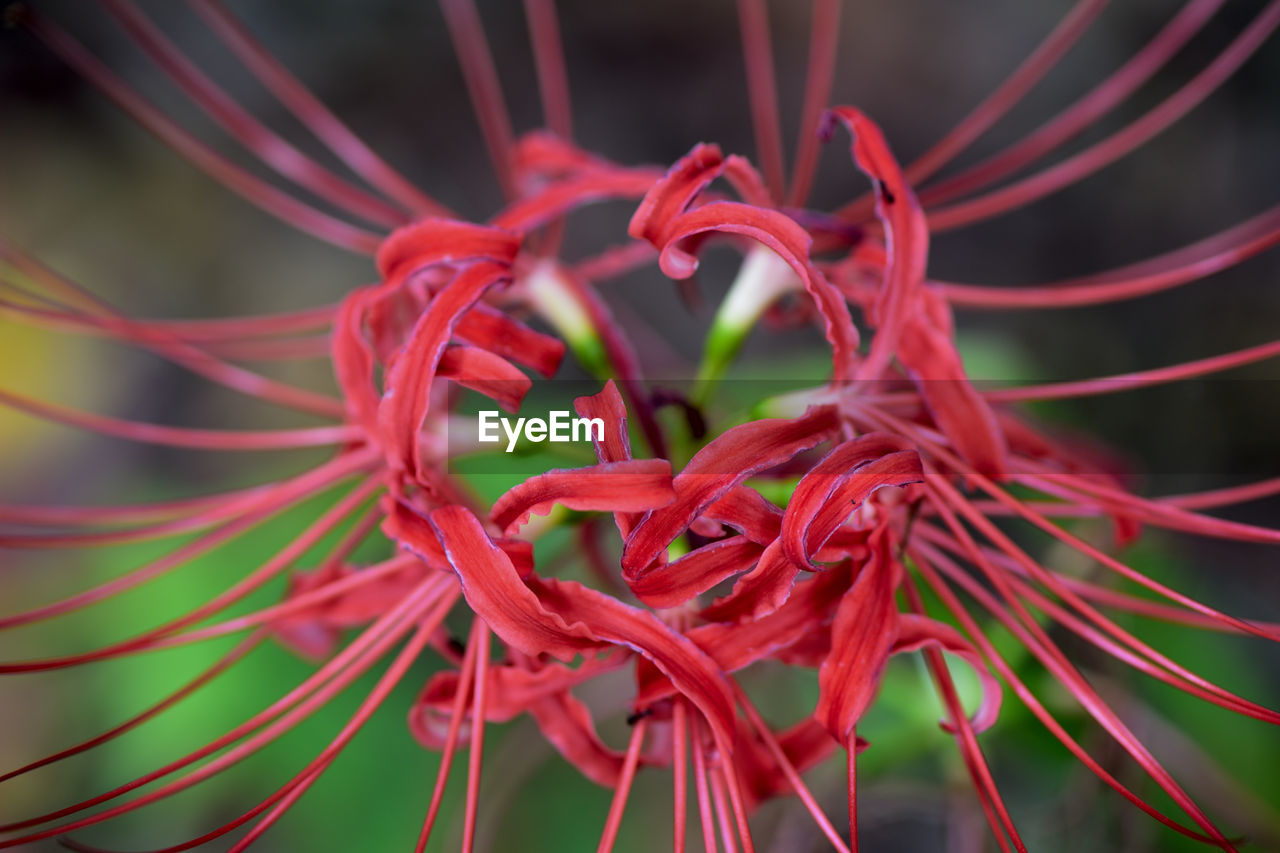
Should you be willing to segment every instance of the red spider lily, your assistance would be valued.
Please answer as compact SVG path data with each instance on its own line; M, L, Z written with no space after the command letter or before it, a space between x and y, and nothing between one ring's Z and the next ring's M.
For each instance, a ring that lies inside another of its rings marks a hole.
M3 630L66 616L170 572L321 491L342 483L346 493L279 552L196 609L110 645L71 655L0 663L0 674L46 671L231 635L248 637L169 697L100 735L0 776L6 782L109 741L189 698L269 636L318 663L313 674L248 720L181 758L88 799L7 823L1 849L68 834L177 794L268 746L389 656L392 660L345 727L297 774L235 819L166 850L186 850L253 823L231 849L249 847L306 792L432 646L445 667L428 679L408 713L412 736L442 756L417 848L430 840L458 748L469 748L462 848L475 844L485 728L528 713L547 741L590 780L615 791L599 848L612 848L640 767L669 767L673 777L673 848L686 848L690 769L705 848L753 850L751 813L764 799L794 793L835 849L857 848L857 754L870 746L856 734L892 655L922 652L983 812L1001 849L1026 850L977 737L996 723L1005 687L1096 777L1171 830L1227 851L1235 847L1076 667L1049 623L1150 677L1242 715L1276 724L1279 715L1164 656L1109 615L1131 612L1188 626L1280 640L1280 626L1233 617L1152 579L1058 523L1059 518L1108 517L1121 544L1150 526L1210 537L1278 545L1280 531L1206 516L1203 511L1280 492L1280 480L1180 497L1142 498L1098 470L1090 450L1048 436L1013 409L1018 402L1097 394L1202 375L1280 355L1280 340L1174 367L1079 382L985 390L970 381L956 347L952 306L1049 308L1123 300L1196 281L1280 242L1278 209L1172 253L1086 278L1017 289L932 281L927 271L930 233L988 219L1073 183L1133 150L1185 114L1254 53L1280 21L1280 0L1272 2L1193 80L1129 125L1055 165L994 188L1084 130L1153 75L1216 12L1221 0L1191 0L1146 47L1096 89L1020 142L952 178L929 180L1019 101L1097 17L1105 2L1082 0L1012 76L916 162L901 167L877 124L854 107L829 107L839 3L815 0L802 131L787 183L764 2L738 3L761 167L701 143L666 171L617 165L572 144L568 88L552 2L525 0L548 128L516 140L477 12L468 0L441 1L506 205L484 223L467 223L400 176L334 117L215 0L190 0L215 35L364 185L330 171L282 139L231 98L128 0L102 0L130 38L231 137L290 183L285 191L230 162L141 96L58 25L24 9L11 15L165 143L252 203L327 242L373 256L378 281L352 289L339 305L280 315L192 322L131 319L4 240L3 311L26 322L126 341L235 391L329 420L323 427L237 431L172 427L93 415L2 391L0 401L36 416L131 440L209 451L336 447L331 459L289 479L207 497L109 508L0 505L0 545L13 549L89 547L191 532L197 537L121 577L31 610L0 616ZM699 379L704 393L754 324L787 293L802 294L831 352L830 381L774 404L787 410L698 437L682 457L643 383L642 360L597 289L599 281L655 263L668 278L688 280L713 238L743 250L743 270L715 319ZM555 376L567 349L609 381L574 404L579 415L603 421L592 465L541 472L486 505L450 467L449 427L461 385L516 411L538 375ZM988 635L994 623L1007 629L1186 816L1166 815L1100 763L1036 696ZM782 730L766 722L736 674L759 663L816 670L820 696L807 717ZM827 214L805 208L822 138L840 124L852 135L851 161L874 190ZM636 205L624 242L576 264L558 257L564 217L608 199ZM1136 596L1066 574L1035 558L996 521L1014 518L1155 595ZM633 677L627 748L609 747L576 687L622 669ZM604 589L553 576L531 545L549 527L576 525ZM849 836L839 831L801 775L840 749L847 755ZM331 359L339 396L294 386L234 363L306 355ZM964 709L945 656L964 661L982 685L979 707ZM229 609L280 578L288 587L279 604L233 617ZM359 566L351 554L378 530L396 549L385 561ZM598 512L613 515L618 559L600 548ZM455 610L471 616L467 643L452 641L444 623ZM312 547L341 529L336 545L310 570L297 567ZM295 196L296 188L332 205L332 215ZM516 318L533 312L554 335ZM632 449L630 419L646 446Z

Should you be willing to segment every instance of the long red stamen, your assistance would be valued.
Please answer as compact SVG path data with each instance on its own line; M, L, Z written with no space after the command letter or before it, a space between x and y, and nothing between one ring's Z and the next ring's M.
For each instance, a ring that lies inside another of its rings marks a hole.
M839 38L840 0L813 0L808 66L805 92L790 188L786 198L789 207L802 207L808 198L818 160L818 134L819 120L828 103L836 64L836 47Z
M219 0L187 0L219 37L223 40L248 68L300 121L356 174L410 211L423 216L452 216L451 211L423 192L385 162L326 107L266 49L253 37Z
M1266 40L1280 22L1280 2L1273 0L1258 15L1211 63L1180 89L1132 123L1090 147L1049 168L1002 188L970 200L930 210L927 217L933 232L953 229L991 218L1027 204L1074 184L1131 152L1173 124L1201 102L1237 70Z
M488 673L491 633L488 625L477 615L475 619L479 626L476 630L474 640L477 647L475 661L475 685L471 713L472 724L468 760L468 773L463 828L462 853L471 853L474 845L476 820L478 812L486 710L488 697Z
M1108 4L1109 0L1078 0L1071 10L1037 48L1015 71L956 126L905 170L908 183L919 184L947 164L1000 119L1014 106L1047 74L1088 29Z
M518 196L512 162L513 136L510 119L490 50L474 0L440 0L440 5L486 146L500 186L508 200Z
M927 205L942 203L994 182L1030 164L1076 136L1125 100L1144 84L1197 34L1222 5L1225 0L1189 0L1179 12L1145 45L1120 67L1085 95L1026 137L953 177L922 188L919 194L922 202Z
M202 72L129 0L100 0L125 31L189 97L196 105L211 117L245 148L285 177L344 211L386 228L394 228L408 220L405 213L339 178L262 124Z
M803 780L799 772L786 754L773 732L739 684L735 680L733 684L739 705L755 730L759 735L794 791L810 813L815 822L837 851L848 853L848 848Z
M977 645L985 657L1025 705L1057 740L1102 781L1152 818L1188 837L1216 845L1218 841L1186 827L1163 814L1126 787L1079 745L1034 695L987 638L984 632L955 595L932 568L932 563L948 567L947 575L977 599L1029 649L1043 662L1047 653L1039 646L1038 641L1015 620L981 584L932 549L925 549L933 561L925 560L919 548L913 546L909 551L915 564L930 587ZM1123 737L1116 737L1120 743L1125 744ZM1141 763L1144 759L1134 756Z
M684 853L686 845L688 797L687 785L688 775L688 712L683 702L678 701L673 704L672 735L673 739L672 756L673 780L673 853Z
M569 85L562 42L560 35L554 0L523 0L530 33L546 125L563 139L572 138L572 116Z
M706 853L718 853L716 838L716 829L708 783L708 766L704 747L702 743L699 721L696 716L690 719L690 733L693 758L693 770L703 843ZM678 703L685 705L688 712L688 706L683 699L677 699ZM732 846L726 848L726 853L730 853Z
M597 853L609 853L613 849L639 762L639 758L647 729L648 719L643 717L633 727L622 771L619 777L601 838L597 848Z
M228 523L150 563L90 589L45 606L34 608L0 619L0 631L58 616L102 600L139 585L189 562L196 557L256 526L282 511L313 496L317 490L327 488L359 470L369 460L354 455L338 459L265 492ZM348 498L344 505L354 506L358 501ZM334 524L341 516L332 516ZM362 494L372 493L367 487Z
M270 430L232 430L185 428L141 422L88 413L0 390L0 404L39 418L111 436L139 442L194 449L239 451L295 449L336 445L354 441L362 437L358 429L351 426L339 426Z
M1237 264L1280 244L1280 207L1273 208L1241 224L1174 252L1107 272L1053 283L1010 287L993 287L945 282L935 283L954 305L991 309L1011 309L1022 308L1055 309L1102 304L1149 295L1198 281Z
M368 669L412 627L413 616L429 601L452 583L448 578L438 577L427 581L301 684L266 709L199 750L104 793L58 810L0 827L0 831L11 831L50 822L113 799L192 764L243 738L247 734L267 724L263 731L208 764L162 787L112 808L63 826L0 842L0 849L50 837L95 824L170 796L212 776L260 749L323 706ZM443 595L456 601L457 586Z
M1019 853L1026 853L1026 849L995 783L970 721L962 705L949 669L941 651L931 646L926 646L922 651L938 692L941 696L947 709L957 744L981 801L993 834L1002 850L1007 850L1010 840ZM922 616L926 615L923 602L911 578L907 575L903 582L903 588L912 611Z
M259 646L266 637L266 632L258 632L243 639L208 668L174 692L125 721L94 737L8 772L0 776L1 783L92 749L132 730L177 704L216 678Z
M784 157L768 13L764 0L738 0L738 11L751 111L758 159L771 195L776 204L783 198L785 176Z

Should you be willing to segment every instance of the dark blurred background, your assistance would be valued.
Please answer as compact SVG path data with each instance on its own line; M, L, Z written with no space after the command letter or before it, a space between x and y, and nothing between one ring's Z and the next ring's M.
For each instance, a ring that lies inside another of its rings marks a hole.
M0 233L132 315L202 317L270 312L331 302L375 275L367 259L322 245L264 214L181 161L21 29L0 33ZM942 280L1002 285L1049 281L1106 269L1169 251L1242 221L1280 201L1280 50L1269 43L1205 103L1145 147L1074 187L992 221L936 237L929 272ZM447 204L475 220L489 216L501 201L439 12L433 3L398 0L227 3L259 38L377 151ZM736 15L730 2L607 3L570 0L558 4L572 90L577 142L621 163L669 164L701 140L751 156L753 146ZM1280 318L1280 253L1273 252L1195 284L1133 302L1067 311L961 312L962 343L977 377L1021 381L1080 378L1171 364L1270 340ZM902 161L922 153L1014 68L1070 8L1064 1L845 3L833 102L859 105L880 123ZM1174 387L1045 408L1044 415L1109 442L1140 471L1148 494L1214 486L1280 474L1280 369L1273 362ZM139 420L207 426L282 426L289 416L214 390L147 356L27 329L0 315L2 386ZM244 464L213 454L170 452L81 437L0 411L0 492L6 500L86 502L196 491L259 479L264 466L293 471L296 459ZM1057 757L1040 757L1043 737L1011 727L993 738L997 771L1015 782L1034 849L1067 849L1061 834L1074 820L1135 850L1173 849L1164 833L1136 825L1119 806L1090 815L1096 793ZM1115 4L1029 97L955 162L961 168L1019 139L1124 63L1181 5L1155 1ZM966 782L933 753L890 763L868 800L869 850L975 849L972 802L948 793ZM1159 713L1213 728L1217 737L1197 746L1149 720L1150 735L1186 760L1180 775L1209 773L1200 759L1244 770L1259 811L1227 783L1205 782L1211 809L1239 808L1255 828L1273 818L1280 790L1274 733L1159 693ZM1135 558L1144 569L1234 613L1273 618L1280 593L1273 551L1160 538ZM695 363L711 311L733 275L732 255L708 259L699 282L707 305L690 313L655 269L605 286L652 363L671 373ZM268 176L183 97L95 4L68 0L31 4L70 31L175 119L261 175ZM180 2L141 4L182 48L253 113L311 153L325 154ZM1061 152L1075 151L1138 117L1203 67L1265 5L1259 0L1229 0L1201 34L1140 92ZM315 793L322 803L359 802L393 764L405 790L385 795L411 814L425 796L430 756L405 758L406 736L390 712L363 746L364 764ZM481 1L481 8L517 133L540 125L540 107L521 3ZM80 718L81 735L95 725L72 694L84 686L38 687L34 679L3 685L0 731L20 726L55 748L72 735L47 717ZM1277 656L1242 641L1210 645L1171 630L1165 640L1252 698L1276 700ZM788 156L794 151L808 40L808 3L771 2L774 48ZM841 136L825 149L812 206L828 210L866 189ZM621 241L633 206L617 203L574 220L565 253L572 258ZM322 807L302 808L266 849L380 849L403 838L403 826L334 848L304 823L326 818ZM598 805L602 795L561 769L547 772L574 795L513 814L502 832L574 820L574 796ZM22 594L37 600L58 587L46 572L99 571L93 554L21 556ZM780 347L804 348L813 337L756 335L744 360L779 358ZM810 847L789 807L776 807L780 850ZM194 802L180 826L200 827L235 799ZM576 849L596 832L603 806L581 812L582 836L544 849ZM1277 505L1266 501L1229 513L1239 519L1274 524ZM124 773L110 756L83 773L83 786ZM285 365L289 379L324 384L327 367ZM904 667L903 715L923 689L917 672ZM0 746L5 766L33 756L23 742ZM353 805L336 823L390 820ZM290 664L282 654L261 671L275 683ZM136 556L108 560L117 571ZM313 754L314 740L290 755Z

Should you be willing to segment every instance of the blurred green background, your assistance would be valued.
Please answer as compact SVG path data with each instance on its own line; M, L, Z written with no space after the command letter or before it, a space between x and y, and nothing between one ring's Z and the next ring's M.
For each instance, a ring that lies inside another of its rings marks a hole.
M134 316L205 317L284 310L331 302L375 275L368 261L305 238L212 183L123 116L24 32L0 32L0 232ZM936 239L929 271L940 279L995 284L1041 282L1102 270L1176 248L1243 220L1280 200L1280 51L1270 44L1204 105L1142 150L1085 182L1016 213ZM464 215L483 219L500 201L437 8L403 0L228 3L272 50L392 163ZM727 2L571 3L559 3L580 144L622 163L668 163L703 139L749 155L752 145L736 19ZM1273 253L1199 283L1131 303L1062 312L961 313L962 343L975 377L1003 380L1070 379L1169 364L1272 339L1280 311L1280 254ZM833 101L860 105L881 124L902 160L918 154L1002 79L1067 10L1066 2L846 3ZM1148 494L1209 487L1280 474L1280 405L1274 363L1170 389L1043 407L1043 416L1110 442L1141 471ZM993 850L921 664L905 657L891 664L881 699L859 731L876 745L864 755L863 850ZM1280 740L1271 729L1141 679L1084 646L1069 646L1104 695L1228 831L1250 835L1259 850L1280 849ZM166 450L95 438L0 411L0 498L9 502L104 503L207 493L287 475L322 457L307 452L237 455ZM123 417L191 426L276 427L301 420L212 387L154 358L105 343L34 331L0 314L0 387ZM425 659L316 786L259 845L266 850L400 850L412 847L437 761L414 744L402 719L413 695L437 664ZM982 742L1031 850L1180 850L1189 848L1095 782L1009 695L1001 722ZM92 794L194 749L249 716L304 678L313 668L270 641L190 701L108 746L0 789L0 819ZM0 679L0 771L93 735L169 693L228 647L215 642L58 674ZM610 795L580 778L521 721L491 730L483 793L482 840L491 850L591 850ZM256 566L333 500L322 495L165 579L68 619L0 636L4 660L82 650L129 635L197 604ZM84 833L84 840L132 850L195 836L258 801L323 748L373 683L368 677L268 751L170 802ZM1274 620L1280 588L1273 551L1154 535L1127 556L1140 570L1229 612ZM1028 99L959 161L970 164L1033 129L1130 57L1179 5L1163 3L1116 4ZM604 286L656 375L689 375L713 307L734 273L732 252L710 253L698 282L706 305L689 312L655 269ZM0 600L7 615L139 565L182 539L90 551L0 552ZM1262 704L1280 704L1280 656L1257 643L1142 622L1140 635L1177 660ZM179 120L228 153L235 149L91 3L36 3ZM243 104L310 152L318 149L181 4L149 1L143 8ZM541 121L521 4L506 0L479 3L518 131ZM1074 150L1138 116L1204 65L1263 4L1232 1L1155 81L1067 150ZM794 140L803 87L808 4L770 3L786 142ZM641 774L617 849L645 851L668 845L670 777ZM1167 806L1053 682L1024 660L1026 678L1066 725L1127 784ZM762 850L824 849L805 812L790 800L767 804L758 818ZM814 334L753 335L742 366L793 364L796 375L814 374ZM815 700L816 680L803 674L760 671L748 683L769 683L770 719L793 722ZM566 257L621 241L632 206L618 203L571 223ZM825 150L813 205L829 209L864 189L840 142ZM601 729L612 745L625 744L625 680L595 684L582 697L610 716ZM434 849L456 848L463 767L457 768ZM842 814L842 771L834 764L814 771L811 783L832 815ZM282 365L285 379L329 387L328 368L322 362ZM1274 500L1231 511L1232 518L1274 525ZM277 585L245 604L263 606L279 598ZM375 536L364 557L385 555Z

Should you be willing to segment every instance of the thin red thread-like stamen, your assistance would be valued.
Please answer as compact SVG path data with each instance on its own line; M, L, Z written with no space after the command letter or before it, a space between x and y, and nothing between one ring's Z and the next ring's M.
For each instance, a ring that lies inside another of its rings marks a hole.
M620 277L657 261L659 252L649 243L644 241L633 241L622 245L609 248L596 255L577 262L572 268L572 273L586 280L596 283Z
M614 846L639 762L639 758L648 724L648 718L641 718L633 727L623 765L596 853L610 853Z
M64 668L112 658L148 649L156 642L223 610L239 601L287 569L382 485L370 479L345 496L297 538L249 575L187 614L128 639L107 645L90 652L47 659L0 664L0 673L6 674ZM100 594L106 586L112 592L119 591L109 582L91 591ZM120 581L129 582L127 574ZM75 603L82 604L77 596Z
M81 753L107 742L136 728L177 704L223 673L257 647L267 636L266 632L258 632L243 639L195 678L161 700L123 722L93 737L41 759L34 761L0 776L1 783Z
M466 708L470 698L478 645L478 634L483 623L477 618L473 623L470 636L463 659L459 667L459 673L449 725L443 747L434 788L414 852L423 853L433 830L446 787L459 738L462 722L466 714Z
M837 45L839 38L840 0L814 0L813 5L808 65L805 92L790 188L786 198L788 207L803 207L808 198L818 160L818 132L821 115L828 105L837 57Z
M1071 737L1029 689L989 641L982 629L925 559L917 546L913 545L908 550L916 566L930 587L977 645L985 657L1026 706L1058 741L1102 781L1150 817L1190 838L1216 845L1217 841L1184 826L1151 806L1124 785L1103 767ZM1046 652L1041 650L1036 640L1011 617L985 588L966 573L947 561L954 571L947 571L948 576L961 585L979 601L1052 671L1053 666L1045 661ZM925 548L942 565L941 555L931 548Z
M149 645L147 650L157 650L203 642L213 638L240 632L258 626L278 622L366 585L418 565L418 559L412 555L401 555L366 568L341 579L292 597L278 604L207 626L162 638Z
M673 853L684 853L686 846L688 798L687 782L688 778L688 717L686 708L682 701L675 701L672 711L672 724L673 814Z
M494 63L478 12L473 0L440 0L440 5L486 146L500 186L505 196L511 200L518 196L512 162L513 136L510 118Z
M721 772L724 779L728 794L733 818L744 853L754 853L754 843L751 832L746 808L738 776L727 757L723 757L718 768Z
M145 331L139 334L125 323L39 308L0 298L0 313L29 326L83 336L109 339L148 349L208 379L246 394L314 414L339 417L342 405L334 398L275 380L222 361L226 359L259 360L280 360L317 358L329 355L329 336L314 336L303 339L285 340L210 342L197 347L178 341L170 333ZM20 290L8 282L0 279L0 290Z
M68 295L74 301L86 305L85 319L116 331L129 341L210 380L243 393L306 412L340 419L345 413L341 401L329 396L293 386L220 361L199 347L169 335L142 330L100 298L31 257L0 236L0 256L49 290ZM0 289L7 289L46 302L50 301L0 278Z
M569 82L554 0L524 0L524 8L528 23L541 95L546 126L563 139L570 139L572 135L572 115Z
M44 606L29 609L0 619L0 630L5 630L65 614L137 586L182 565L279 513L355 473L369 464L368 458L353 454L333 461L273 488L259 496L235 518L221 527L139 568L90 589Z
M407 209L421 216L453 216L451 211L430 197L392 168L343 123L242 26L219 0L187 0L215 33L241 60L254 76L320 140L356 174Z
M797 796L805 806L822 832L840 853L851 853L807 786L799 772L790 760L770 728L736 680L731 680L739 705L749 721L759 735Z
M131 0L99 0L128 35L194 103L246 149L281 175L347 213L386 228L393 228L407 221L407 215L402 211L350 184L320 165L261 123L208 77L171 42Z
M1056 400L1118 392L1184 380L1208 374L1227 370L1280 356L1280 340L1267 343L1228 353L1166 367L1090 379L1059 382L986 391L981 392L989 401L1002 403L1041 400Z
M946 499L954 506L990 541L1001 551L1022 565L1029 575L1041 583L1104 631L1128 647L1139 656L1143 656L1156 665L1164 668L1181 680L1220 697L1240 713L1280 723L1280 714L1245 700L1188 670L1155 650L1114 623L1086 602L1071 589L1057 582L1053 575L1041 567L989 523L976 518L971 506L948 485L939 481L930 486L945 493ZM1265 629L1250 625L1250 632L1272 639ZM954 528L967 549L973 539ZM1221 616L1237 626L1247 623L1234 618Z
M1171 253L1107 272L1053 283L1005 287L994 287L946 282L932 282L953 305L989 309L1013 309L1022 308L1057 309L1109 303L1153 294L1198 281L1236 265L1280 243L1280 207L1273 208L1239 225Z
M1008 851L1010 840L1020 853L1026 853L1026 849L993 778L970 721L964 709L942 652L933 646L925 646L922 651L938 692L941 696L950 716L956 742L978 794L993 835L1003 851ZM920 594L909 575L904 575L903 588L909 605L914 612L921 616L927 616Z
M699 812L700 823L705 853L718 853L715 822L708 785L708 770L706 756L702 741L698 716L690 717L690 732L694 779ZM689 713L697 713L689 709L683 698L677 698L677 702L683 704ZM730 849L725 852L730 853Z
M717 822L721 837L726 853L736 853L738 848L734 836L733 823L724 788L724 777L719 764L708 766L708 773Z
M989 129L1026 95L1058 62L1088 29L1108 4L1108 0L1080 0L1047 37L1012 74L957 125L931 148L905 169L907 182L915 186L943 167Z
M243 738L248 733L267 725L263 731L208 764L160 788L103 812L79 819L70 824L0 842L0 848L16 846L92 825L144 806L190 787L241 760L279 736L328 702L370 667L410 629L414 615L433 594L444 591L450 583L450 578L439 576L428 580L302 683L266 709L195 752L104 793L64 808L0 827L2 833L50 822L111 800L190 765ZM459 592L455 583L449 593L455 600Z
M1235 627L1179 607L1145 599L1057 572L1052 572L1055 580L1091 602L1171 623L1226 633L1244 634ZM965 553L959 543L929 525L921 524L917 530L920 537L959 556ZM983 553L991 561L1024 577L1030 577L1020 564L1003 554L984 548ZM1256 625L1272 632L1280 638L1280 624L1253 621Z
M175 427L92 414L0 390L0 404L39 418L131 441L192 449L241 451L295 449L343 444L361 439L362 435L357 427L347 425L273 430L230 430Z
M1266 40L1280 22L1280 0L1272 0L1244 30L1207 66L1180 89L1132 123L1095 144L1057 164L998 190L946 207L932 209L926 214L931 230L935 232L956 228L995 217L1070 186L1128 154L1166 129L1185 115L1214 91L1242 65Z
M775 203L780 203L785 189L785 167L768 11L764 0L738 0L738 12L744 57L749 102L751 111L758 159L771 195Z
M858 830L857 757L856 745L857 741L856 733L852 728L845 743L846 760L847 811L849 824L849 848L852 853L859 853Z
M1055 471L1046 466L1029 460L1018 462L1018 481L1051 495L1079 502L1095 502L1103 508L1116 510L1131 518L1172 530L1212 537L1266 544L1280 544L1280 530L1210 517L1155 501L1150 501L1135 495L1103 485L1089 482L1089 478Z
M1272 496L1280 492L1280 477L1275 477L1242 485L1191 493L1156 498L1157 501L1189 510L1200 510L1237 504Z
M270 804L274 798L284 795L270 812L230 849L229 853L242 853L289 809L323 773L405 676L411 666L429 643L434 632L444 620L453 602L445 600L432 612L420 620L418 630L396 657L365 700L331 743L292 779L259 806Z
M1145 660L1116 643L1020 579L1011 578L1010 582L1013 589L1032 605L1075 634L1111 656L1150 677L1204 701L1222 707L1235 713L1275 725L1280 724L1280 714L1246 700L1228 700L1183 679Z
M986 186L1032 163L1076 136L1126 99L1145 83L1196 35L1223 4L1223 0L1189 0L1179 12L1146 44L1118 69L1082 97L1024 138L955 176L921 189L919 196L922 204L931 205L951 200L972 190Z
M236 818L191 840L159 849L151 853L179 853L205 844L230 832L275 805L267 815L243 838L232 847L231 851L243 851L292 806L329 765L387 697L429 641L434 630L447 613L450 602L442 602L433 612L422 617L422 625L379 679L373 690L360 705L353 716L331 743L287 783L265 799ZM399 639L398 635L380 651L384 652ZM85 850L86 846L73 844L71 848ZM376 658L364 668L371 668Z
M1227 844L1221 833L1190 796L1159 763L1145 746L1098 695L1030 613L1010 587L1007 577L990 565L975 542L944 503L938 502L938 508L947 526L968 551L970 559L979 567L1018 616L1025 629L1018 628L1015 632L1046 667L1075 697L1081 704L1130 754L1157 784L1217 843ZM1010 620L1011 631L1018 623ZM1027 637L1034 638L1034 642L1028 642Z
M973 542L950 511L953 506L986 538L1007 554L1022 564L1033 577L1117 639L1188 680L1227 698L1238 700L1234 695L1181 667L1113 623L1069 589L1055 582L1054 578L973 507L965 497L942 477L932 476L925 487L936 496L935 506L947 524L963 542ZM1020 502L952 454L926 439L910 426L895 418L882 413L874 418L912 435L920 445L943 462L968 477L975 486L1013 510L1016 514L1070 547L1125 577L1199 613L1227 622L1248 633L1268 639L1275 639L1264 629L1200 603L1138 572L1023 506Z
M383 241L382 236L329 215L282 191L235 165L164 115L138 94L65 31L27 9L21 21L55 53L146 129L162 140L195 166L260 208L298 229L339 247L363 254L374 254Z
M0 531L0 548L28 549L79 548L130 543L168 537L187 532L205 530L224 520L242 517L253 510L246 510L245 502L229 502L213 506L210 510L146 525L104 531L24 535L11 534ZM260 520L267 517L266 511L276 506L276 500L266 500L248 504L260 508L254 517ZM266 497L269 489L256 490L257 497ZM295 496L297 500L303 500L311 495L306 493ZM0 630L4 623L0 618Z
M479 806L479 797L488 693L488 680L487 675L489 663L491 630L478 614L475 619L479 624L474 641L477 646L475 662L475 682L471 714L472 724L468 760L468 773L461 850L465 853L473 853L475 829Z
M165 323L129 321L128 325L135 334L114 328L117 324L63 310L36 307L7 299L0 299L0 310L31 325L90 336L136 343L143 339L178 340L190 345L193 338L184 338ZM229 337L205 341L199 346L205 353L230 359L261 360L317 357L328 353L328 334L293 338L260 340L250 337ZM0 289L28 295L26 291L0 278Z
M41 527L126 525L168 520L222 508L230 515L238 514L238 505L248 502L272 489L273 485L257 486L204 496L144 503L89 506L0 504L0 522Z

